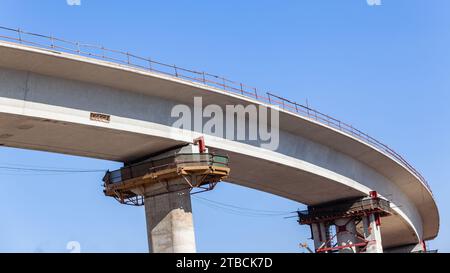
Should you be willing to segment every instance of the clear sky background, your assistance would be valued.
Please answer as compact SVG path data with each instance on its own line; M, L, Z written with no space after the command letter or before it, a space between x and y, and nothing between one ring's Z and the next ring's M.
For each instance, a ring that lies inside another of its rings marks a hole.
M314 107L350 123L383 141L403 155L425 175L433 190L440 210L441 226L439 237L430 243L432 248L450 253L450 188L449 184L450 148L450 0L382 0L382 6L369 6L365 0L228 1L119 1L81 0L81 6L68 6L65 0L32 1L18 0L0 0L0 25L91 43L102 44L110 48L127 50L162 61L226 76L271 91L300 102L307 100ZM9 171L0 168L0 252L67 252L66 245L69 241L79 241L83 252L147 252L147 241L143 208L127 207L103 196L101 184L102 173L64 174ZM194 198L193 203L198 252L304 252L297 244L308 240L310 228L297 225L295 218L285 219L281 216L262 217L218 209L203 201ZM29 166L82 169L116 169L120 163L7 148L0 148L0 166ZM290 212L305 207L295 202L222 182L213 192L205 193L201 197L241 207L263 210Z

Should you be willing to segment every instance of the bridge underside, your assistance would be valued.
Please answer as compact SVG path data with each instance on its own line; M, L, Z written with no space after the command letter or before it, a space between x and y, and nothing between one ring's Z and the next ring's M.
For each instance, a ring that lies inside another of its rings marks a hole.
M185 143L185 142L147 135L109 129L99 127L25 116L0 113L0 145L10 147L52 152L124 162L134 161L157 152ZM230 156L230 168L233 170L228 182L279 195L292 200L308 205L314 205L337 200L364 196L364 193L339 183L296 169L246 155L213 148L209 150ZM383 235L384 248L418 243L414 231L397 214L383 219L382 237ZM409 234L404 232L410 230Z

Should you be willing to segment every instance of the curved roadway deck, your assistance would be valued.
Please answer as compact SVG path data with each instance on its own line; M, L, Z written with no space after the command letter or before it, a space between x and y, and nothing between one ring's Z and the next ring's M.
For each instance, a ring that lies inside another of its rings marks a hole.
M202 96L204 104L217 104L221 106L228 104L264 104L259 101L195 82L113 63L60 52L0 41L0 145L105 159L124 162L132 161L162 149L193 141L191 132L172 128L170 114L172 107L180 103L191 105L193 96ZM382 233L384 247L392 247L416 243L435 238L439 229L439 213L432 194L420 177L391 155L351 135L316 121L282 109L280 115L280 148L276 151L265 150L253 144L226 140L212 136L205 136L208 147L230 155L232 174L230 182L272 193L309 205L317 204L344 198L363 196L374 190L392 202L396 215L383 219ZM109 124L90 120L90 112L106 113L112 116Z

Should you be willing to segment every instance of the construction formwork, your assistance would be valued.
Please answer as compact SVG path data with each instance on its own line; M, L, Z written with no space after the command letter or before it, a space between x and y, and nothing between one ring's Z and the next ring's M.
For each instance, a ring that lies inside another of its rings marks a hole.
M393 211L390 207L390 202L379 197L376 192L371 192L369 197L344 200L313 206L309 206L307 210L298 212L299 222L302 225L309 225L311 229L311 233L315 248L316 253L331 253L335 252L346 253L361 253L366 252L379 253L383 252L381 234L381 218L392 215Z
M153 160L149 160L139 163L124 167L118 170L106 173L103 179L105 188L104 191L105 195L113 197L121 203L130 205L143 206L143 195L140 189L158 183L164 183L173 179L179 178L183 178L186 183L186 188L205 190L212 190L217 183L229 175L230 170L228 166L229 158L226 156L209 153L180 153L177 154Z

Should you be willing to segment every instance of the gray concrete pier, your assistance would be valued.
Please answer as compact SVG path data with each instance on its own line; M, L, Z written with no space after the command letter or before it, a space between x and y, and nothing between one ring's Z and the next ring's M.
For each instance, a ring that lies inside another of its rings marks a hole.
M339 250L340 253L357 253L357 247L354 245L357 243L356 232L356 228L354 219L350 218L344 218L335 220L336 230L336 235L337 243L339 247L346 247Z
M196 252L195 238L192 211L190 193L190 189L182 178L165 183L159 183L145 189L145 209L149 248L150 252L155 253L192 253Z

